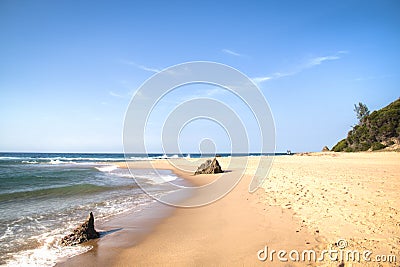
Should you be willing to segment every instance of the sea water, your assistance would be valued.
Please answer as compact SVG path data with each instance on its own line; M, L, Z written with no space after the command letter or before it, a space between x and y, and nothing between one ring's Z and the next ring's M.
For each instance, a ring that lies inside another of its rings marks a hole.
M152 190L152 194L161 196L171 193L171 187L166 185L169 180L178 185L184 181L169 171L157 171L146 169L131 170L119 168L116 162L149 160L171 158L192 158L211 157L215 155L189 154L177 154L171 155L159 154L127 155L121 154L65 153L0 153L0 265L19 266L54 266L60 258L69 257L80 254L90 249L90 246L80 246L66 247L60 246L60 240L83 222L91 210L94 214L96 221L106 221L114 216L127 212L140 212L156 201L141 190L135 182L132 175L139 177L149 185L145 190ZM231 155L227 152L219 156L257 156L265 154L256 153Z
M128 169L119 168L113 163L126 160L123 154L74 154L52 153L0 153L0 265L21 266L54 266L59 258L74 256L89 250L89 246L60 247L60 239L68 234L85 220L90 211L94 213L96 220L106 220L111 217L128 211L133 212L139 212L148 205L155 201L145 194L137 185ZM154 177L158 177L153 170L134 170L134 175L147 179L152 189L161 195L167 193L162 184L154 185ZM132 161L154 158L183 157L188 155L170 155L155 154L151 155L135 155L127 158ZM164 181L171 181L179 178L169 171L158 171ZM159 183L160 179L155 180Z

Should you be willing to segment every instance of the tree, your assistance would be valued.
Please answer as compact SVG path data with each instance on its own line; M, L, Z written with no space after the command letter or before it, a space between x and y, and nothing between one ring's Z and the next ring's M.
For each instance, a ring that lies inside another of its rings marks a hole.
M354 104L354 110L356 113L358 121L359 119L359 124L363 124L362 123L365 117L369 115L369 110L367 106L361 102L359 102L358 105Z
M353 151L379 150L386 146L390 146L400 141L400 98L385 107L375 111L370 114L366 105L362 103L358 103L358 105L354 105L354 109L360 122L352 127L352 128L348 133L346 138L340 141L334 146L332 150L337 151L344 151L348 152ZM393 146L392 149L396 149Z

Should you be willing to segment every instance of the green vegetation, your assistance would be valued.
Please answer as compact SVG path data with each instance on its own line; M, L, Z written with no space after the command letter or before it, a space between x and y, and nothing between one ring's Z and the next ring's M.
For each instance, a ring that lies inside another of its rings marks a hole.
M387 146L379 142L374 142L376 143L373 143L371 147L373 151L382 149L386 147Z
M333 151L338 152L342 151L351 152L373 150L379 150L394 144L394 140L400 141L400 98L378 111L375 111L370 114L366 105L360 102L358 105L355 105L355 111L359 120L359 124L354 126L353 129L348 132L347 138L340 141L332 148Z
M354 108L355 106L354 111L356 112L357 118L358 119L360 124L364 121L364 120L369 114L370 113L368 107L364 104L360 102L359 103L357 106L355 103Z
M344 151L347 147L347 143L346 139L343 139L337 143L332 149L332 151L337 152Z

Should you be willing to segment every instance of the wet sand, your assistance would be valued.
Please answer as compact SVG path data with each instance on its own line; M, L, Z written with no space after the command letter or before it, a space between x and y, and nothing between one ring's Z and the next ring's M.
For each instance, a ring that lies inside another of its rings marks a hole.
M149 212L154 218L144 216L142 221L135 221L133 217L120 218L119 226L114 222L110 221L107 229L121 229L93 242L95 248L89 252L65 261L62 266L151 266L155 265L170 266L289 266L319 265L338 266L339 262L308 263L279 262L275 255L274 262L257 260L257 252L266 245L269 249L280 250L297 250L314 249L318 251L331 247L338 239L343 238L348 242L348 248L366 248L382 254L396 254L400 260L399 250L400 244L400 223L398 197L400 186L400 153L382 152L384 153L321 153L276 157L268 177L261 188L252 194L247 191L252 172L257 165L258 157L252 157L242 180L229 194L214 203L198 208L167 208L161 204ZM216 179L219 175L207 175L193 176L189 173L177 170L164 159L151 162L156 168L174 170L178 175L196 185L206 184ZM222 168L229 166L229 176L241 171L238 166L229 165L229 158L219 158ZM174 162L186 169L194 171L199 163L193 160L184 162L179 158ZM134 168L146 168L148 163L131 163ZM126 164L120 162L121 168Z

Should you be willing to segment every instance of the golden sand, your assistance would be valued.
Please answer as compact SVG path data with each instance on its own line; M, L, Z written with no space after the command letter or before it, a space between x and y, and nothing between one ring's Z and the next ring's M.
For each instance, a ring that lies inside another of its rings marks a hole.
M271 249L290 251L294 249L301 251L307 249L321 250L334 247L334 243L341 239L346 240L348 245L345 249L369 250L373 252L371 259L375 254L397 255L397 265L400 261L400 203L399 199L400 185L400 153L392 152L366 153L332 153L328 152L276 157L268 176L259 190L252 194L248 193L248 186L259 161L259 157L250 157L243 179L228 195L216 202L199 208L174 209L172 215L155 224L152 231L138 242L132 242L131 246L120 247L112 242L113 234L98 242L99 253L84 254L64 263L67 267L78 263L89 266L93 263L118 266L303 266L338 266L339 262L332 262L327 259L323 262L280 262L276 259L264 262L257 260L257 252L266 245ZM183 178L196 185L207 184L217 179L219 175L191 175L200 161L196 160L175 159L171 161L159 160L151 162L155 168L172 170ZM242 166L236 166L230 162L231 158L218 158L223 169L231 171L226 175L232 175L243 171ZM149 168L149 162L129 163L133 168ZM377 266L376 262L367 263L363 262L357 264L345 262L346 266ZM172 166L170 162L190 172L178 170ZM107 240L112 249L103 249ZM129 234L124 242L129 245ZM120 167L126 167L126 163L119 163ZM398 266L392 263L382 266ZM119 237L124 234L121 230Z

